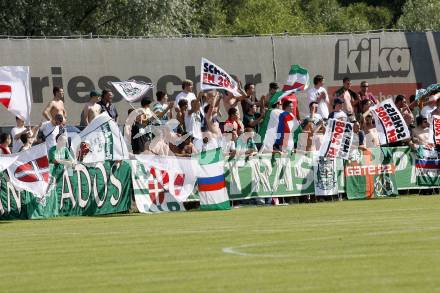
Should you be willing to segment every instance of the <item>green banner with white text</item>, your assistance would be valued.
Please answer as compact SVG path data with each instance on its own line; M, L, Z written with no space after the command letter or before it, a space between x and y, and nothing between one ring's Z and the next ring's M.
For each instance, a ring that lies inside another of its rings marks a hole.
M71 169L59 165L54 168L52 174L53 180L48 193L43 197L37 197L30 193L25 191L18 192L8 180L6 172L0 173L0 219L30 219L47 218L61 216L90 216L123 212L129 209L131 202L132 187L131 180L131 170L130 165L126 162L113 162L107 161L103 163L98 163L91 167L80 164Z

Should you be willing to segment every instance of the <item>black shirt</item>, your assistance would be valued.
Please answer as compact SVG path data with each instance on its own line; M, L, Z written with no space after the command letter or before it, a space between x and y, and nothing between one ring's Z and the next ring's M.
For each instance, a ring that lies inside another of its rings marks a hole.
M101 113L106 112L108 113L111 118L115 121L117 121L118 115L118 113L115 107L111 102L107 108L105 101L101 101L98 103L101 107Z

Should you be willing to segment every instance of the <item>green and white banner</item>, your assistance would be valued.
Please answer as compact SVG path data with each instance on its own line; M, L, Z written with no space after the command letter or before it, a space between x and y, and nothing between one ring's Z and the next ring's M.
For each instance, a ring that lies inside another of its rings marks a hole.
M18 191L10 181L6 171L0 172L0 220L11 219L28 219L47 218L59 216L112 214L127 211L131 204L131 197L134 191L139 212L177 211L184 210L182 201L199 200L199 194L196 186L189 196L183 191L185 186L193 184L194 177L208 178L218 174L203 174L194 167L194 174L174 172L160 168L158 159L153 168L151 161L132 160L128 161L96 163L91 166L79 164L70 169L60 165L54 165L52 169L49 192L43 197L38 197L27 191ZM289 155L265 154L247 157L224 158L226 186L229 198L233 200L255 197L279 197L298 196L311 194L324 195L347 192L348 199L370 198L393 195L399 190L430 188L437 186L417 186L416 154L407 147L398 147L385 150L377 149L364 150L355 155L344 167L343 160L337 159L334 163L318 166L317 152L299 153ZM174 196L166 189L167 182L174 182ZM194 158L174 159L186 161L183 165L187 168ZM202 183L208 187L218 182L209 182ZM159 163L168 167L176 164Z
M98 163L93 167L87 167L84 165L77 165L72 169L68 169L61 166L54 168L51 190L43 197L38 197L27 191L18 192L10 182L6 172L0 173L0 219L28 219L47 218L59 216L77 216L84 215L91 216L96 215L117 213L126 211L130 208L132 191L131 180L131 169L129 163L121 161L117 163L108 161L103 163Z

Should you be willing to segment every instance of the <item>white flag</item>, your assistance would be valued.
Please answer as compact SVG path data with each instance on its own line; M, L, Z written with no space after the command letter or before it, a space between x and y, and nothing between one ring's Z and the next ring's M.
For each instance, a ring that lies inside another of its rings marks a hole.
M224 70L212 62L205 58L201 58L201 73L200 78L201 90L219 89L223 89L230 92L235 96L241 96L238 90L238 83Z
M45 195L48 188L49 176L49 164L46 144L42 143L28 150L18 153L18 157L8 168L8 172L11 182L17 190L25 190L41 197Z
M153 88L153 84L149 83L138 82L134 80L133 80L128 81L116 82L111 82L111 83L115 89L119 92L124 99L129 102L135 102L141 99L149 90Z
M8 110L10 112L19 117L27 123L30 123L31 104L29 74L29 66L4 66L0 68L0 104L3 104Z
M102 162L108 160L128 160L129 156L128 149L122 134L116 122L105 112L94 118L90 124L72 140L72 148L75 154L79 156L79 161L86 163L91 163Z

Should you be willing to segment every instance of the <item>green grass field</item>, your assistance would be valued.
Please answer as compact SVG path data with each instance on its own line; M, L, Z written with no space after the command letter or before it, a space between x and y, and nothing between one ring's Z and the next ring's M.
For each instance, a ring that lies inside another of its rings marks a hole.
M286 292L299 291L322 292L431 292L440 290L440 196L404 196L394 199L292 205L276 207L242 208L224 212L194 212L153 215L127 215L103 217L78 217L44 220L0 222L0 292L236 292Z

